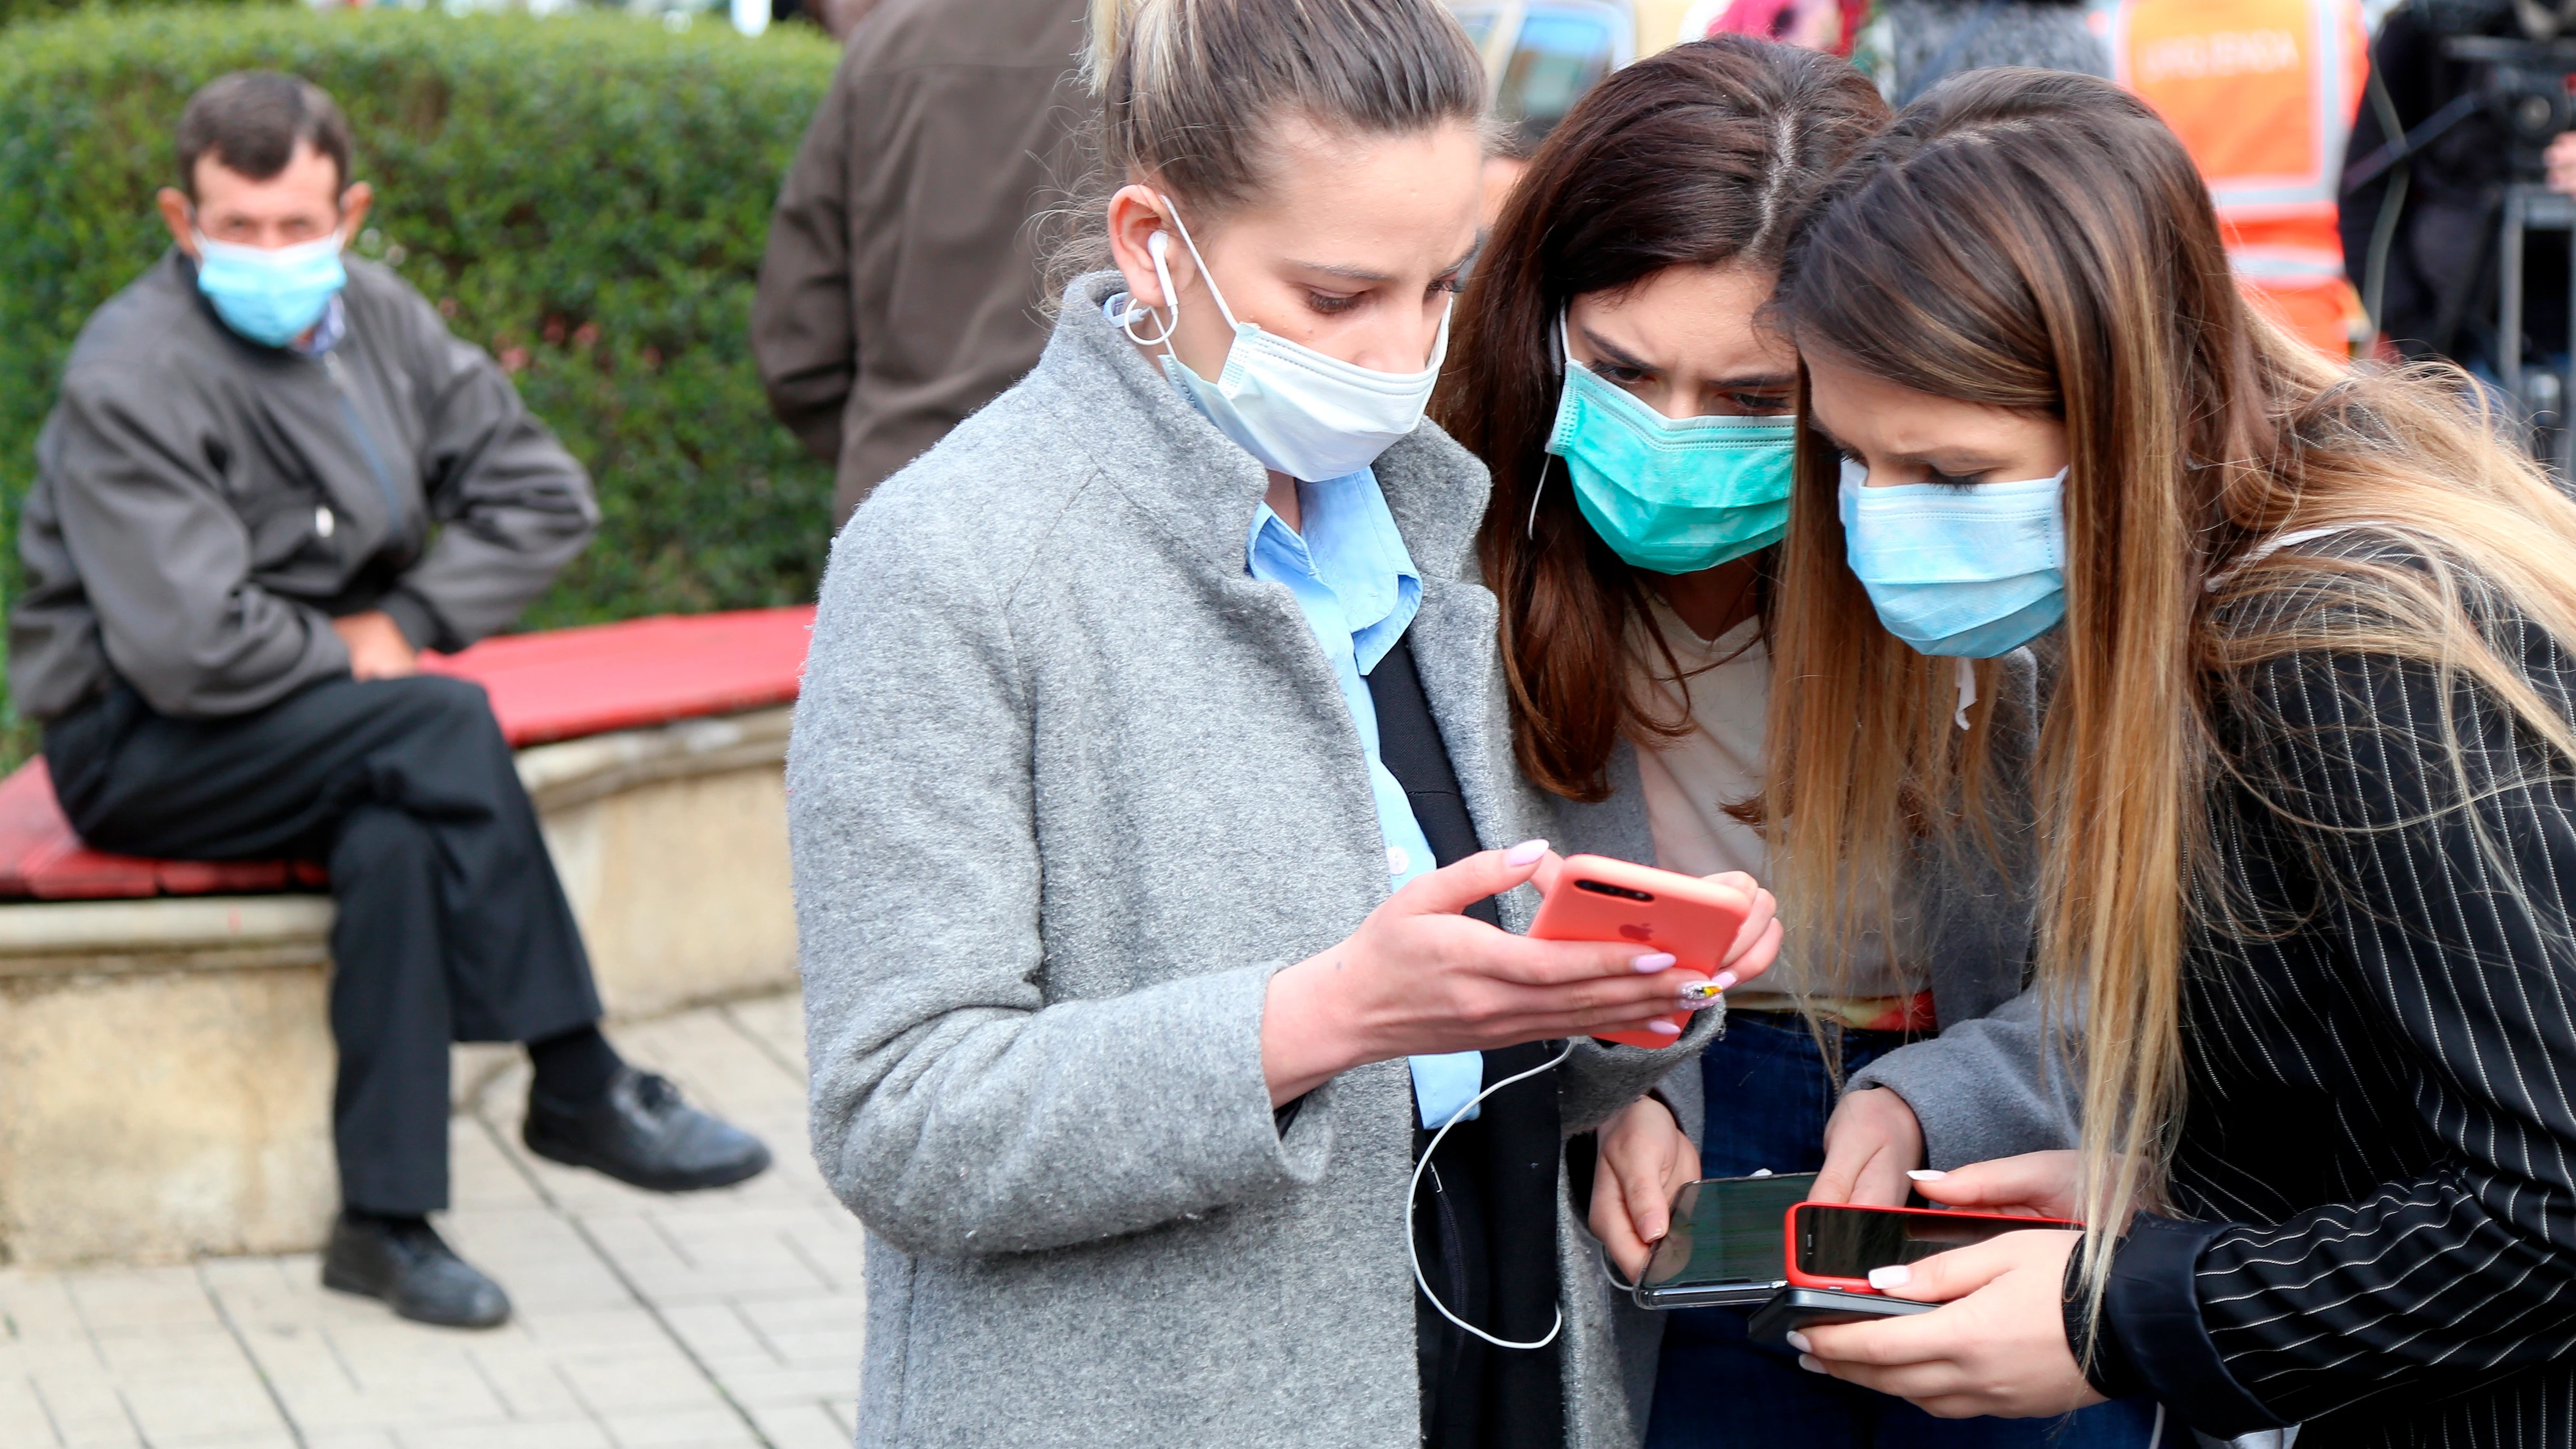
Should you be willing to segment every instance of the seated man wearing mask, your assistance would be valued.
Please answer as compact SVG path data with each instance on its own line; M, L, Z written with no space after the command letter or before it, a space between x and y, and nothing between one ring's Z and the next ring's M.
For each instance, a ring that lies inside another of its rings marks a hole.
M524 1135L535 1152L668 1192L741 1181L770 1161L757 1139L683 1103L668 1081L627 1067L596 1029L601 1009L577 929L486 696L473 684L414 672L417 649L455 650L511 621L591 536L597 515L588 480L484 352L451 336L432 307L388 270L341 254L364 221L371 190L348 182L350 133L334 102L310 82L250 71L214 80L189 101L176 134L180 188L158 195L175 249L90 317L72 350L20 525L25 586L11 617L9 683L19 710L44 724L46 753L61 805L87 842L106 850L176 858L323 859L338 902L329 1018L340 1051L334 1120L343 1203L322 1268L327 1286L386 1299L405 1318L488 1327L510 1311L501 1289L449 1251L424 1216L446 1206L450 1040L526 1041L535 1069Z

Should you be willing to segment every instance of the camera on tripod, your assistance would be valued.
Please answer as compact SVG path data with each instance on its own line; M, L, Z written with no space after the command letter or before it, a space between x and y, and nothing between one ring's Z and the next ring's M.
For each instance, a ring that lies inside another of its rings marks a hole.
M2576 127L2576 95L2570 95L2571 81L2576 81L2576 39L2531 40L2500 37L2454 35L2442 40L2447 57L2477 66L2478 82L2474 93L2507 134L2511 152L2511 171L2515 182L2538 184L2545 176L2544 152L2556 136Z

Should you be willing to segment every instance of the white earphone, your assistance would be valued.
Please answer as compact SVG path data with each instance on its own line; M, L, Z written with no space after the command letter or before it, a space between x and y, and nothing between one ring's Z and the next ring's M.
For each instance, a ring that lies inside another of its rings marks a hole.
M1130 339L1141 347L1152 348L1167 345L1177 325L1178 297L1170 275L1167 258L1171 243L1170 233L1159 229L1150 234L1146 245L1172 314L1168 323L1156 316L1161 329L1151 337L1139 335L1135 327L1139 318L1154 316L1152 309L1143 307L1131 296L1117 323Z

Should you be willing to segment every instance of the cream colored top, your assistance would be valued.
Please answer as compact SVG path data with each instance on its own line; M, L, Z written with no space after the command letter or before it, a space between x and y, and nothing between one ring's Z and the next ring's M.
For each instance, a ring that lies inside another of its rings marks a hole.
M1771 666L1756 620L1746 620L1715 640L1703 640L1659 598L1650 596L1650 617L1669 642L1683 675L1679 681L1663 676L1663 660L1648 640L1641 687L1656 714L1669 719L1676 704L1685 704L1694 728L1687 736L1637 749L1641 785L1657 866L1694 876L1741 870L1768 884L1767 848L1758 831L1725 812L1728 805L1751 797L1760 786ZM1892 971L1874 938L1861 946L1870 958L1858 961L1841 994L1858 997L1897 995L1921 989ZM1803 992L1811 987L1794 951L1784 951L1778 964L1748 988L1766 995Z

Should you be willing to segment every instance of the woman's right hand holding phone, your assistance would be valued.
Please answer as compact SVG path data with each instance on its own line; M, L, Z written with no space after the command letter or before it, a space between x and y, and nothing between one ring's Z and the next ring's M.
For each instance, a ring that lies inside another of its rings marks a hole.
M1418 878L1391 895L1351 936L1334 947L1276 973L1269 984L1262 1034L1264 1070L1274 1105L1293 1100L1347 1069L1392 1058L1495 1048L1556 1037L1655 1029L1654 1018L1710 1004L1695 993L1710 978L1675 968L1674 957L1626 943L1547 941L1512 935L1461 914L1469 904L1526 883L1553 859L1544 841L1531 841L1507 851L1486 851ZM1768 968L1777 953L1781 934L1768 891L1753 890L1744 923L1721 968L1719 990Z

